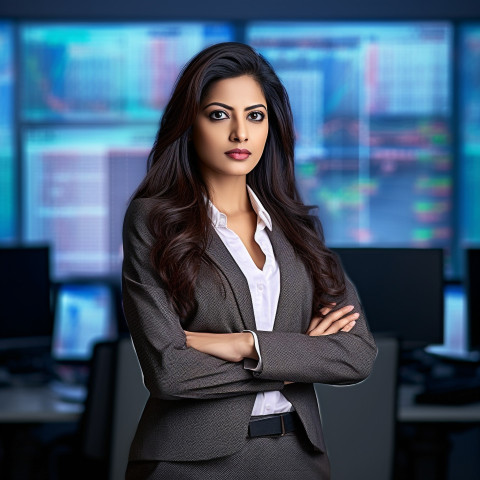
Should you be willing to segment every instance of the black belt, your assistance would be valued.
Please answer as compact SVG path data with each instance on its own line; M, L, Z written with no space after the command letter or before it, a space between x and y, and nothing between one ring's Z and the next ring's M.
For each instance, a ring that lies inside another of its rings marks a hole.
M289 412L251 420L249 423L248 434L249 437L267 436L276 435L284 435L287 433L294 431L299 428L300 421L296 412Z

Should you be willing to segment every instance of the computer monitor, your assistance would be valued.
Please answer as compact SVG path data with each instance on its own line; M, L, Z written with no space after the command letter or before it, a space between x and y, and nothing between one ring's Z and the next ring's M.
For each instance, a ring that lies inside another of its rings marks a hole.
M28 241L48 241L55 246L52 265L52 277L57 280L79 277L119 275L122 261L122 224L128 200L146 174L147 158L154 142L159 123L177 77L185 63L206 46L235 39L235 26L229 22L172 22L60 22L22 22L18 29L18 97L19 145L22 155L20 186L22 198L21 227L23 237ZM2 94L0 90L0 114L2 110ZM0 187L0 203L4 191Z
M131 125L113 126L99 125L95 127L58 125L28 129L22 137L23 167L23 209L22 232L27 241L43 241L47 239L56 246L52 261L52 278L58 281L82 277L106 276L110 274L120 274L122 258L122 242L121 235L123 218L130 197L146 173L146 159L155 135L154 125Z
M356 287L372 332L378 334L391 334L396 336L402 341L404 348L413 348L443 342L443 250L434 248L417 249L405 248L335 248L334 251L339 255L345 271Z
M466 288L467 306L468 335L467 346L468 350L480 350L480 306L479 302L480 286L480 248L470 248L466 250L466 280L465 284Z
M100 122L127 122L144 124L150 122L157 124L169 99L174 83L184 64L195 54L207 46L234 39L234 27L232 23L202 21L177 22L173 21L153 22L61 22L22 22L19 29L19 58L21 75L20 104L20 115L23 120L34 122L84 122L96 124Z
M459 177L458 204L459 235L462 243L471 246L480 244L480 190L478 186L480 182L480 164L479 160L480 142L480 84L479 80L480 62L480 22L470 23L459 24L458 47L458 83L457 88L459 104L457 116L459 145L458 154Z
M61 363L76 363L89 362L96 342L115 339L118 332L113 288L109 284L99 281L91 282L68 282L59 284L56 289L55 309L52 348L52 357L54 361Z
M50 262L49 249L46 245L31 247L0 247L0 351L29 349L27 348L49 348L53 328L50 297Z
M451 189L453 174L451 119L452 113L451 65L453 29L447 22L268 22L248 22L245 39L270 61L288 91L293 111L296 137L295 150L295 168L298 187L304 202L318 207L328 245L335 246L442 248L450 251L454 239Z
M443 350L447 350L453 352L463 352L467 351L468 339L468 330L466 293L464 284L460 282L449 281L445 283L444 290L444 339Z

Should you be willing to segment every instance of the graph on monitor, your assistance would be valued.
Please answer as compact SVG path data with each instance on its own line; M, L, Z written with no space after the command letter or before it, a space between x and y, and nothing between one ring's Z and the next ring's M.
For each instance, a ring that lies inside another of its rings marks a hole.
M293 109L296 134L296 172L299 189L305 202L319 206L319 215L324 225L327 242L332 245L367 245L437 247L450 248L453 236L451 224L452 148L450 120L451 110L451 80L450 75L451 27L443 23L262 23L247 26L247 38L273 65L288 91Z
M181 68L192 56L206 46L233 38L233 28L226 23L188 23L162 22L146 24L142 23L116 24L27 24L21 29L22 57L21 62L23 85L21 101L23 119L31 121L60 119L83 121L99 120L146 121L157 121L170 95L172 87Z
M58 278L73 275L106 275L120 270L122 259L122 223L128 200L146 173L146 160L155 136L156 125L149 126L101 127L92 128L84 127L69 128L65 127L34 128L25 131L23 136L24 166L23 188L24 194L23 231L27 242L47 242L54 245L53 274Z
M162 113L181 68L195 54L208 45L233 39L234 32L231 24L210 22L159 22L155 23L24 23L19 30L21 86L19 119L21 127L20 141L22 148L22 236L26 242L47 242L53 245L53 276L59 278L74 275L105 275L119 272L122 260L122 222L128 200L146 173L147 158L153 144Z

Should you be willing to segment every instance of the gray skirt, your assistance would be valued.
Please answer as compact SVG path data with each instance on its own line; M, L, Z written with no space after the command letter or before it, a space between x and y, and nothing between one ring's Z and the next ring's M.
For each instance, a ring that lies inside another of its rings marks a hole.
M202 461L185 462L159 461L129 461L126 473L126 480L257 480L330 480L330 465L327 455L321 452L315 451L302 430L281 436L247 438L246 445L239 451L229 456Z

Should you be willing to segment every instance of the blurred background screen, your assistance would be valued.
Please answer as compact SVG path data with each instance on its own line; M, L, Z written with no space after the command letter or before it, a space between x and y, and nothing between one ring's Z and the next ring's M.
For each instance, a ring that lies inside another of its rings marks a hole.
M14 203L16 188L15 163L14 165L15 152L14 148L15 142L14 137L15 133L13 113L14 95L13 91L14 75L13 40L13 27L10 23L0 22L0 242L14 240L16 232L16 213Z
M90 283L69 282L59 285L56 294L52 348L52 357L56 362L86 361L91 357L95 343L116 338L117 332L117 326L114 297L111 289L107 284L94 282Z
M21 55L19 60L21 75L19 96L21 100L19 129L22 152L22 240L28 242L44 241L54 245L53 276L57 278L119 274L122 260L122 223L128 200L146 173L146 161L154 140L159 121L181 68L196 53L208 45L233 39L233 26L222 23L209 23L107 24L22 24L20 28Z
M328 246L339 248L440 248L444 251L445 277L450 280L463 280L466 269L463 250L480 245L480 126L480 24L471 22L424 21L236 22L39 22L3 21L0 25L0 241L5 245L49 244L51 253L51 276L56 282L74 278L119 277L122 260L122 222L128 200L146 173L146 163L164 108L180 70L193 55L210 44L234 40L251 44L273 65L287 89L293 109L296 137L296 173L299 190L305 202L317 206Z
M460 134L459 163L461 171L459 190L461 198L461 207L458 212L461 222L461 234L463 242L467 245L480 244L480 115L480 24L462 26L460 33L460 41L459 54L460 62L459 99L460 121Z
M327 242L331 245L355 245L441 247L450 252L452 244L452 208L451 73L451 27L445 23L339 23L252 24L247 30L247 40L273 64L289 92L295 119L297 138L296 161L298 184L306 202L319 205L319 214L324 226Z

